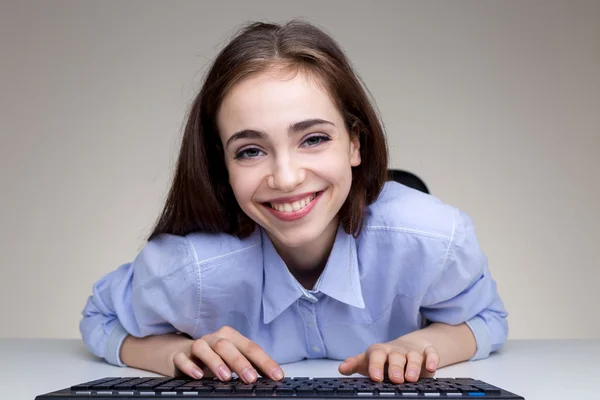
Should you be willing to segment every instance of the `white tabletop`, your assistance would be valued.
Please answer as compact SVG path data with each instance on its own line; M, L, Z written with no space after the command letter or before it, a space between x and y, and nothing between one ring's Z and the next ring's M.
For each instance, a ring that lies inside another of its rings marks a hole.
M527 400L561 400L600 399L600 390L593 391L594 385L600 389L600 340L518 340L508 342L501 351L484 360L462 363L439 370L436 377L470 377L483 380L522 396ZM38 339L0 339L0 398L14 400L32 400L38 395L107 376L159 376L152 373L135 369L115 367L89 354L80 340ZM301 376L316 377L339 376L337 369L339 362L328 360L309 360L282 366L286 376Z

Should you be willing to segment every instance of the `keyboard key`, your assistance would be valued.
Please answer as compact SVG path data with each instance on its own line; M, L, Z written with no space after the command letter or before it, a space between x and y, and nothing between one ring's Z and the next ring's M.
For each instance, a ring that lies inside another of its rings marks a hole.
M462 395L462 392L460 390L456 389L440 389L440 392L448 395L449 394L454 393L460 395Z
M235 391L236 393L245 394L251 394L254 388L254 385L252 384L239 384L235 386Z
M144 390L149 389L160 386L165 383L173 379L171 378L153 378L143 383L139 384L135 386L135 389L140 390Z
M316 393L317 395L326 396L333 396L335 392L335 389L332 387L317 387L316 389Z
M113 389L118 390L125 390L132 389L137 385L148 381L152 379L153 378L135 378L132 380L128 381L124 383L114 385Z
M299 395L305 396L309 396L315 394L315 389L311 387L300 387L296 389L296 393Z
M106 377L108 378L103 378L84 383L72 386L71 386L70 390L73 391L89 389L94 385L99 384L110 381L113 381L119 379L118 377Z
M228 385L224 384L225 385L216 385L214 388L215 393L233 393L233 389L234 390L232 385Z
M136 378L116 378L118 379L107 381L102 383L96 384L91 386L91 389L98 390L102 390L111 389L114 385L121 384L128 381L135 379Z
M255 387L254 391L256 395L271 395L274 390L274 387L270 386L259 386Z
M280 396L292 396L296 393L295 392L294 388L291 388L281 387L275 390L275 395Z

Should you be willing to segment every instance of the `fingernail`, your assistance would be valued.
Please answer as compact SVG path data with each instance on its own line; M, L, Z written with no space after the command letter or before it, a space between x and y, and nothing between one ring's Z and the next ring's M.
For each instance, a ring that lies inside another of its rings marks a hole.
M256 374L253 368L249 367L248 367L243 371L243 375L244 381L245 379L247 383L255 382L254 381L256 378Z
M395 370L393 371L392 372L392 377L400 379L404 377L401 375L403 375L401 371Z
M282 379L284 375L282 370L279 368L275 368L271 370L271 375L277 380L278 380Z
M217 373L218 375L221 380L228 380L231 376L231 374L228 369L224 366L220 366L219 368L218 366Z
M416 378L417 374L416 371L412 370L409 370L407 373L407 377L414 378Z
M199 369L193 369L192 372L193 376L197 379L201 379L203 376L203 372Z
M373 377L376 379L382 379L383 372L379 369L374 369L373 372Z
M434 362L430 362L428 365L428 367L430 370L435 369L435 364Z

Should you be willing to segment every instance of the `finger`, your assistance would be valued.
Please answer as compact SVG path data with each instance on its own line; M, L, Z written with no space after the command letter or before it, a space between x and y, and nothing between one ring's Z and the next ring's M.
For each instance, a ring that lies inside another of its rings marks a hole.
M359 373L359 369L363 375L367 375L368 366L367 365L366 353L362 353L356 356L348 357L338 368L339 372L343 375L351 375L355 373Z
M236 331L230 332L230 339L236 346L240 352L244 355L246 359L260 370L266 376L274 380L280 380L284 378L284 373L280 366L257 344Z
M409 382L414 382L418 381L420 373L423 360L423 355L417 351L411 350L406 355L407 359L405 379Z
M425 361L426 371L432 373L436 371L438 367L439 363L439 355L437 351L433 346L430 346L424 349Z
M233 371L246 383L253 383L258 378L258 374L250 362L240 351L235 344L230 339L220 338L210 345L216 354L217 353L229 368Z
M197 364L188 358L188 356L182 352L175 354L173 359L175 367L186 375L195 379L201 379L204 375L203 371L199 368Z
M404 383L404 374L406 363L406 355L402 352L396 351L392 351L388 356L388 375L390 379L393 383Z
M204 363L220 380L225 381L231 379L231 372L221 357L215 352L204 338L202 338L195 341L192 345L192 355L196 357Z
M222 338L215 341L212 348L223 360L241 379L247 383L252 383L256 380L258 376L257 372L250 362L240 351L233 342L224 338Z
M380 347L374 347L373 349L367 352L368 356L368 376L374 381L378 382L383 381L384 373L384 366L388 359L388 355L384 348Z

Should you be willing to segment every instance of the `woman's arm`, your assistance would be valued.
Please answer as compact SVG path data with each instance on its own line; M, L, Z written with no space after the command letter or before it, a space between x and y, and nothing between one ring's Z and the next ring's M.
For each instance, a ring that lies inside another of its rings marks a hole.
M143 338L139 338L129 335L124 339L120 352L120 357L122 362L128 366L158 373L167 376L176 376L178 373L173 361L175 354L182 352L189 354L194 341L185 335L172 333L163 335L149 336Z
M432 346L436 349L439 356L439 361L438 368L454 364L468 360L475 354L477 347L475 338L471 330L465 323L458 325L449 325L441 323L433 323L425 328L410 333L398 339L416 343L423 343L423 349L428 346Z

